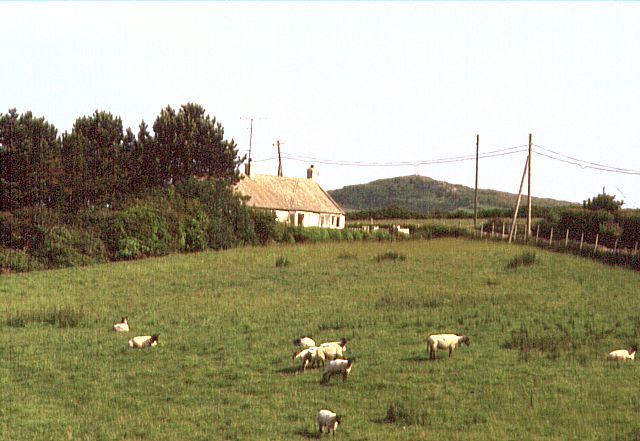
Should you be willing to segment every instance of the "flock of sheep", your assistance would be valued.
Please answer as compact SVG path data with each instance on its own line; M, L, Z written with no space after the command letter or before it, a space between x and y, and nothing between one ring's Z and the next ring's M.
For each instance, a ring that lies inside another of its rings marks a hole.
M293 359L301 361L300 369L303 373L307 367L324 367L321 384L328 384L333 375L341 375L344 383L353 367L353 359L344 358L346 353L347 338L343 338L339 341L326 342L319 345L310 337L302 337L294 340L294 344L298 349L293 355ZM435 360L437 350L448 350L449 358L453 350L463 345L470 346L470 339L467 335L447 334L431 334L427 341L427 347L430 359ZM321 434L326 427L328 433L335 435L335 431L342 421L341 416L327 409L321 409L316 416L316 421ZM137 336L129 339L127 347L137 349L158 346L158 333L150 336ZM633 346L627 349L620 349L609 352L608 359L618 361L634 360L638 348ZM130 328L127 317L123 317L121 322L113 324L113 332L129 332Z

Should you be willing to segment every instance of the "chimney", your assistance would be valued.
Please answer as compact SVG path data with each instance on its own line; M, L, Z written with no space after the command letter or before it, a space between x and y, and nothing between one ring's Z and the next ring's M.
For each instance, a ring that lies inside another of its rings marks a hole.
M251 176L251 167L252 169L251 159L249 159L247 163L245 165L245 175L249 177Z
M314 165L311 165L310 168L307 169L307 179L316 180L319 175L319 172L315 169Z

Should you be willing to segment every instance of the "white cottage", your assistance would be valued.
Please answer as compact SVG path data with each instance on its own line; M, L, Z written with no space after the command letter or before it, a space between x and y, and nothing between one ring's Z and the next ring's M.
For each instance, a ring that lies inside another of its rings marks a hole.
M256 208L274 211L277 221L296 226L342 229L345 227L345 212L329 194L323 190L316 180L317 172L313 165L307 171L307 179L255 174L251 173L250 167L247 167L246 172L236 186L237 190L243 195L251 197L247 204Z

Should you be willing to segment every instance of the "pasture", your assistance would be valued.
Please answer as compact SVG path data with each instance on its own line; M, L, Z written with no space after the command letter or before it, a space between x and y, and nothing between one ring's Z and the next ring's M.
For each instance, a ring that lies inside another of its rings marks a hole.
M640 273L536 249L534 261L522 258L528 248L497 243L445 239L428 241L341 243L235 249L70 269L3 276L0 280L0 440L294 440L319 439L314 415L323 407L345 416L336 438L353 440L640 440L638 380L640 372L637 362L618 363L606 361L607 351L640 342ZM334 377L328 385L320 385L321 370L295 371L292 340L306 334L321 342L348 337L347 355L356 359L347 383ZM429 361L426 346L427 335L438 332L465 333L472 344L455 350L450 358L441 350L436 361ZM158 348L128 350L126 341L133 336L160 333ZM129 333L111 333L111 326L127 315L132 329Z

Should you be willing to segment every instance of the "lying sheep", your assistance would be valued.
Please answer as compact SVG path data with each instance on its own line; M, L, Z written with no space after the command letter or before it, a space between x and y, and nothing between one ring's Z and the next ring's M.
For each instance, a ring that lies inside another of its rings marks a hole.
M634 361L637 350L637 346L633 346L628 349L622 349L616 350L609 352L608 357L606 357L610 360L619 361Z
M351 370L353 366L353 360L349 359L337 359L331 361L325 365L325 369L321 380L321 384L325 384L329 382L331 377L335 374L341 374L344 382L347 380L347 377Z
M470 341L468 337L464 335L448 334L435 334L428 337L428 350L430 359L436 359L436 353L437 349L448 349L450 358L452 350L458 348L462 344L470 345Z
M137 336L130 339L128 343L129 348L136 348L140 349L148 347L152 347L157 346L158 342L158 337L159 333L151 336Z
M113 331L118 332L129 332L129 328L128 319L127 317L123 317L120 323L117 323L113 325Z
M322 348L316 347L314 346L295 353L293 355L293 359L299 359L301 362L301 370L304 372L306 368L310 363L312 367L315 366L319 366L321 362L324 365L325 358L325 354Z
M335 432L339 424L341 424L341 417L335 413L329 410L323 409L318 412L316 419L319 427L319 431L322 435L324 427L326 427L329 434L332 432L335 437Z
M315 341L312 338L308 337L301 337L303 338L298 338L293 341L293 344L298 347L302 350L307 349L311 347L315 347L316 345Z

